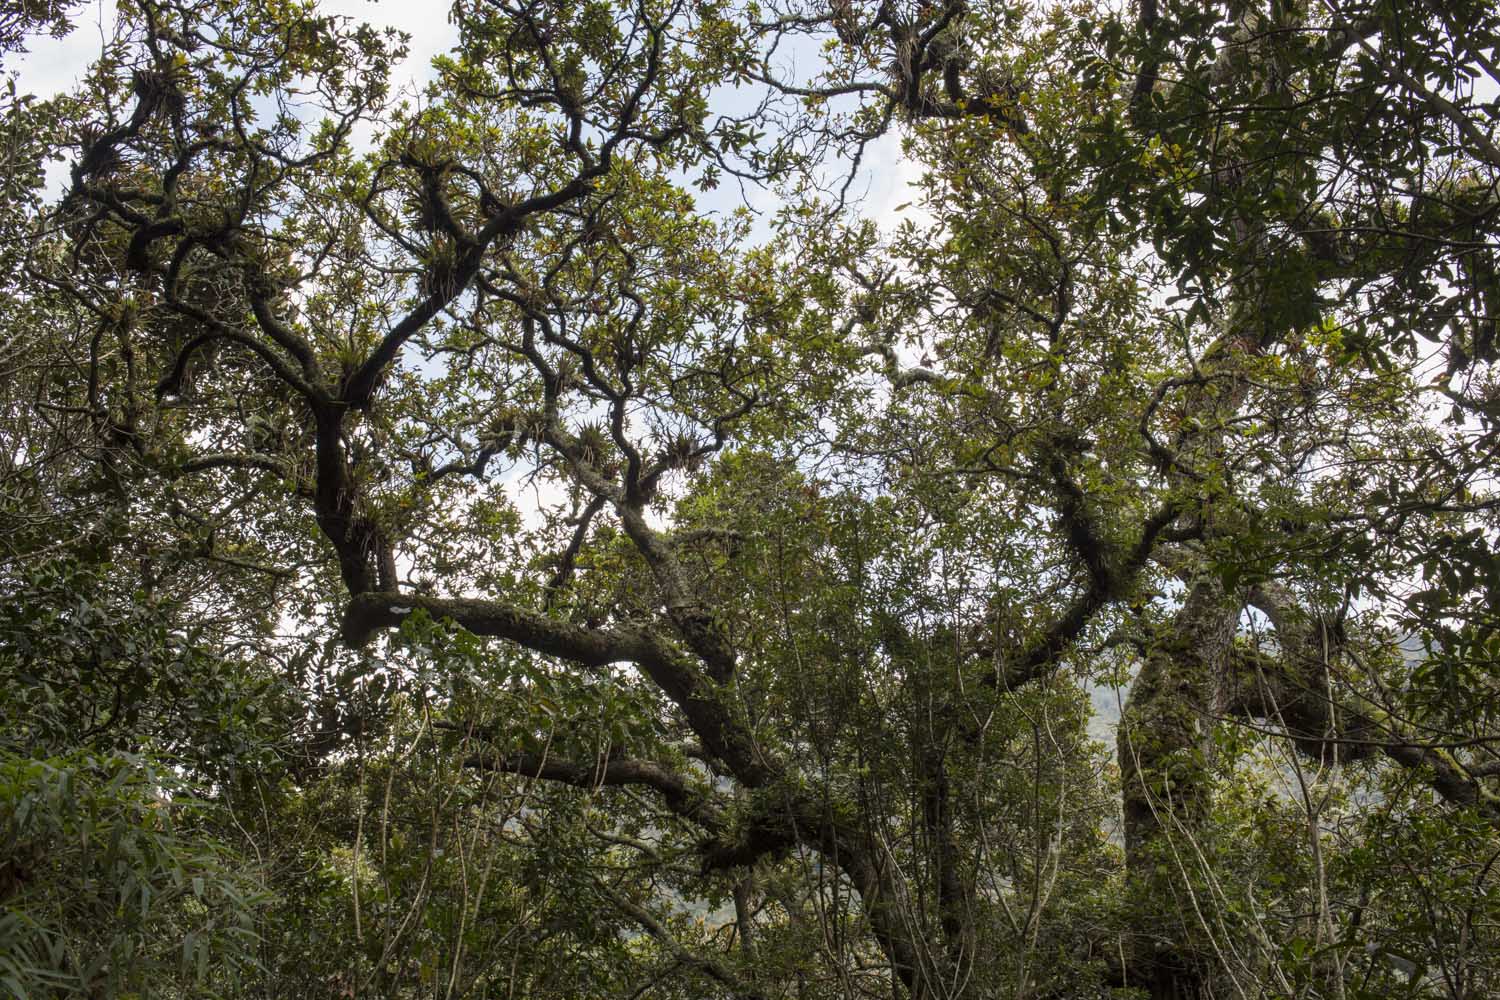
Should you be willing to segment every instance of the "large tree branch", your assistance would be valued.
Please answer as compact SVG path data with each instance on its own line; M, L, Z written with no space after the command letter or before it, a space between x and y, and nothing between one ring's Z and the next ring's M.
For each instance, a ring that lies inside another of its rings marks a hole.
M1235 652L1239 689L1225 706L1225 715L1239 720L1261 720L1268 726L1267 735L1284 735L1302 755L1323 763L1349 763L1379 754L1407 769L1451 805L1474 809L1489 822L1500 826L1500 798L1480 780L1495 773L1487 766L1466 767L1447 749L1404 736L1400 729L1391 725L1383 711L1347 700L1331 701L1326 693L1306 689L1279 658L1248 654L1242 650Z
M1338 652L1336 638L1328 626L1307 610L1294 594L1279 585L1265 582L1249 591L1249 602L1271 619L1279 648L1275 657L1238 645L1231 656L1226 715L1244 719L1260 719L1284 732L1302 754L1324 762L1352 762L1379 753L1417 775L1442 798L1455 805L1475 808L1492 823L1500 824L1500 797L1481 783L1482 775L1469 770L1447 750L1410 738L1378 707L1362 698L1341 697L1335 689L1331 663Z
M476 635L506 639L533 651L594 668L622 661L637 664L680 710L709 753L723 762L736 779L751 788L766 784L777 771L758 749L752 735L727 706L721 688L702 673L692 659L647 628L593 629L574 625L504 602L383 592L355 594L345 612L341 631L346 642L355 646L366 645L378 630L396 627L418 608L438 619L450 619Z
M667 540L649 526L642 511L628 503L620 506L622 522L627 533L650 567L666 599L666 611L678 632L705 664L713 681L723 684L734 675L737 655L721 623L695 594L678 557Z
M206 471L224 469L250 470L264 472L287 479L294 478L293 471L281 457L260 453L213 453L199 455L176 464L172 471L181 474L189 474Z
M994 670L984 677L984 682L1002 690L1013 690L1031 682L1055 669L1065 651L1081 634L1096 614L1107 605L1123 596L1135 582L1169 527L1178 516L1181 508L1175 501L1167 501L1146 519L1136 542L1113 567L1104 572L1092 574L1089 585L1073 601L1062 614L1012 657L1003 658L995 645L981 645L976 651L978 657L994 661Z
M346 643L356 647L366 645L378 630L397 627L419 608L436 619L450 619L476 635L508 639L534 651L593 667L619 662L638 662L659 654L645 630L618 630L590 629L560 621L543 614L498 601L438 597L390 592L373 592L355 595L344 613L341 633Z
M336 550L343 582L352 595L393 590L398 582L392 546L381 527L367 514L357 509L358 491L350 471L342 435L345 410L340 404L321 402L313 405L315 436L315 480L313 506L320 529Z
M1132 122L1138 127L1144 127L1148 122L1148 113L1150 109L1150 98L1158 81L1162 59L1160 51L1164 41L1158 30L1159 19L1158 0L1139 0L1139 10L1137 24L1138 35L1145 52L1133 84L1129 104Z
M588 789L603 787L642 786L656 791L673 813L713 832L721 830L724 825L723 811L710 794L692 786L685 777L666 766L655 762L629 759L602 759L587 764L534 753L514 753L509 755L473 755L463 761L466 768L513 774Z
M881 360L883 373L891 384L893 389L902 390L919 383L939 384L943 378L940 373L924 366L902 367L893 343L893 336L888 335L859 347L860 356L878 356Z

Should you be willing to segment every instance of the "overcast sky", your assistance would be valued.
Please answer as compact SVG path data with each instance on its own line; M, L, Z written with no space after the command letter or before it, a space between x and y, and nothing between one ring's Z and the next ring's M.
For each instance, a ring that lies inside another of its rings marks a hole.
M113 0L95 0L80 11L75 19L77 29L64 39L39 38L28 43L28 54L13 60L20 72L21 89L47 96L69 89L82 75L89 61L99 54L102 41L110 33L114 20L115 5ZM328 13L347 16L381 26L392 26L410 34L411 57L402 69L409 80L424 80L432 56L446 49L456 36L445 9L428 0L325 0L319 6Z

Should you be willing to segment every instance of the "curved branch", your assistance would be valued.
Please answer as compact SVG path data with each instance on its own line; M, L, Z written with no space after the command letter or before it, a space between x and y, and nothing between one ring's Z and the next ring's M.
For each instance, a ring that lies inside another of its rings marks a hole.
M502 638L537 652L594 668L624 661L638 665L682 712L707 751L722 761L739 782L754 788L769 783L777 770L759 750L751 733L726 706L718 685L705 676L693 661L647 628L609 630L581 627L503 602L404 594L390 591L355 594L344 614L341 631L345 642L355 647L367 644L377 631L398 626L419 607L436 619L449 618L475 635Z
M1420 773L1421 779L1449 804L1474 808L1489 821L1500 826L1500 798L1481 783L1482 774L1464 767L1448 750L1405 737L1382 710L1364 701L1339 698L1333 690L1330 661L1335 643L1317 617L1308 613L1287 589L1267 583L1251 589L1249 603L1270 617L1280 648L1278 656L1269 656L1239 646L1231 659L1232 689L1224 707L1225 715L1242 719L1261 719L1281 729L1302 754L1322 761L1348 763L1380 753L1407 770Z
M512 774L588 789L603 787L642 786L658 792L669 809L675 814L711 831L720 830L724 824L722 810L709 794L692 787L685 777L664 765L650 761L627 759L602 759L593 763L581 763L533 753L515 753L505 756L477 755L463 761L466 768Z
M643 630L613 631L576 626L527 609L497 601L457 598L444 598L392 592L370 592L353 596L344 614L341 629L343 640L352 647L365 646L379 630L397 627L418 608L439 620L447 617L475 635L507 639L532 650L594 668L618 662L639 662L661 653Z
M1126 593L1133 585L1181 509L1175 501L1168 501L1146 519L1137 542L1118 563L1107 572L1093 576L1090 584L1055 621L1014 657L1003 663L998 660L998 651L993 645L981 647L976 651L979 657L996 660L994 671L984 677L984 682L1004 690L1013 690L1049 673L1057 666L1059 657L1082 633L1097 612Z
M220 469L233 469L263 471L284 478L291 478L288 465L274 456L258 453L243 454L235 453L216 453L201 455L176 464L174 471L183 474L187 474Z

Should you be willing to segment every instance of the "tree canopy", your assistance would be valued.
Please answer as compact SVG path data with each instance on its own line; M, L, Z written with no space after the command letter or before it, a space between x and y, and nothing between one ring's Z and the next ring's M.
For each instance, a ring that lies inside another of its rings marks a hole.
M448 14L457 39L420 89L401 87L406 40L303 0L121 0L114 30L75 91L43 100L12 80L2 103L0 401L0 988L11 996L965 998L1487 997L1500 993L1500 590L1494 461L1500 442L1500 13L1489 4L1329 0L1037 4L1011 0L457 0ZM0 56L73 27L74 4L21 2L0 13ZM876 211L861 192L892 171L915 178L900 213Z

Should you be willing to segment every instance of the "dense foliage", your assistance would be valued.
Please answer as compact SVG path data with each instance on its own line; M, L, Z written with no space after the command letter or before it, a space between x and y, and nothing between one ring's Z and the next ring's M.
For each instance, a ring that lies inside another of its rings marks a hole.
M458 39L419 94L399 88L404 39L295 0L123 0L114 32L74 93L41 100L13 83L0 99L0 312L0 990L15 997L421 997L1479 997L1500 995L1500 559L1495 558L1500 282L1500 12L1477 0L1426 6L1367 0L1030 4L1015 0L458 0L449 14ZM22 2L0 11L0 55L71 28L73 4ZM899 213L874 213L858 194L890 169L917 177Z

